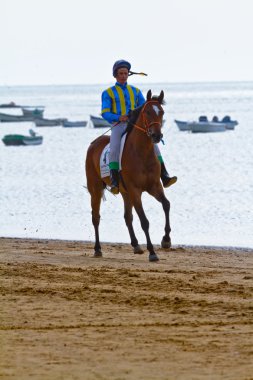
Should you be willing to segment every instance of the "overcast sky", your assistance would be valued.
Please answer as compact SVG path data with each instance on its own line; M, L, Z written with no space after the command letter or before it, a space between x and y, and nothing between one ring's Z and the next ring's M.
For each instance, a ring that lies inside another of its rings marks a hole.
M75 84L108 83L113 81L111 71L114 61L122 58L131 61L133 70L147 72L149 76L145 82L175 82L253 80L253 21L253 0L131 0L125 1L113 0L0 0L0 85L28 84ZM145 81L140 77L133 81Z

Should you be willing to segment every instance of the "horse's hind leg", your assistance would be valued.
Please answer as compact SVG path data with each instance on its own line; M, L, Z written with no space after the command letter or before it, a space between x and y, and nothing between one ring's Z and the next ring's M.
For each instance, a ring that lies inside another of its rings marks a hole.
M133 217L132 210L133 206L127 194L122 194L122 195L124 202L124 216L126 225L128 229L131 241L131 244L133 248L135 254L141 254L145 252L142 249L139 245L134 231L132 221L133 223Z

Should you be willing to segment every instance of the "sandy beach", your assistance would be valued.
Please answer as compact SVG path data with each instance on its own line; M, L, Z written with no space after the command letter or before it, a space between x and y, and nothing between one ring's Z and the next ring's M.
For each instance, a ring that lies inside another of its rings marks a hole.
M0 336L0 379L108 379L112 380L135 379L181 379L220 379L253 380L253 305L252 301L253 285L253 249L227 249L177 246L168 251L156 248L160 259L159 263L149 263L147 251L142 255L133 255L131 246L123 244L103 244L104 258L93 258L93 243L71 241L0 238L0 287L1 293Z

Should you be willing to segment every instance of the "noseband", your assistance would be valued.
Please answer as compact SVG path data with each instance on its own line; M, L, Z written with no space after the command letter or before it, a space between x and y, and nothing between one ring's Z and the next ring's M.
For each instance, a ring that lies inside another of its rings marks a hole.
M147 105L152 104L161 104L157 101L152 100L145 102L143 109L142 109L140 114L143 116L144 122L145 127L143 129L143 127L136 124L132 124L134 127L145 133L150 137L151 135L150 129L152 125L158 124L160 127L160 128L162 127L162 123L160 122L150 122L148 125L148 122L145 116L144 112Z

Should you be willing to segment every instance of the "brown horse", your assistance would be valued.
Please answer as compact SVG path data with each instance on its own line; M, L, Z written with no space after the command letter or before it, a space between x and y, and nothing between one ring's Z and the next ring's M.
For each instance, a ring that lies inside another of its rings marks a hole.
M149 233L149 222L144 212L141 199L142 193L145 191L156 198L162 205L165 215L165 235L163 236L161 244L163 248L170 248L171 245L170 234L171 229L169 219L170 203L165 196L160 179L161 168L160 163L154 151L154 143L159 143L163 135L161 131L164 112L162 107L164 95L163 91L157 96L152 96L150 89L147 94L147 99L145 103L131 112L129 119L127 130L127 136L121 162L122 167L120 185L119 189L124 201L124 214L125 222L128 228L134 253L143 253L134 232L132 223L133 219L132 208L134 207L139 217L142 228L146 236L147 244L147 248L149 252L149 261L158 261L159 259L152 245ZM101 248L99 239L100 205L105 187L110 185L110 178L108 177L102 179L100 173L100 157L104 147L109 143L109 136L101 136L92 142L87 151L86 164L87 187L91 197L92 221L95 231L95 236L94 257L102 256Z

